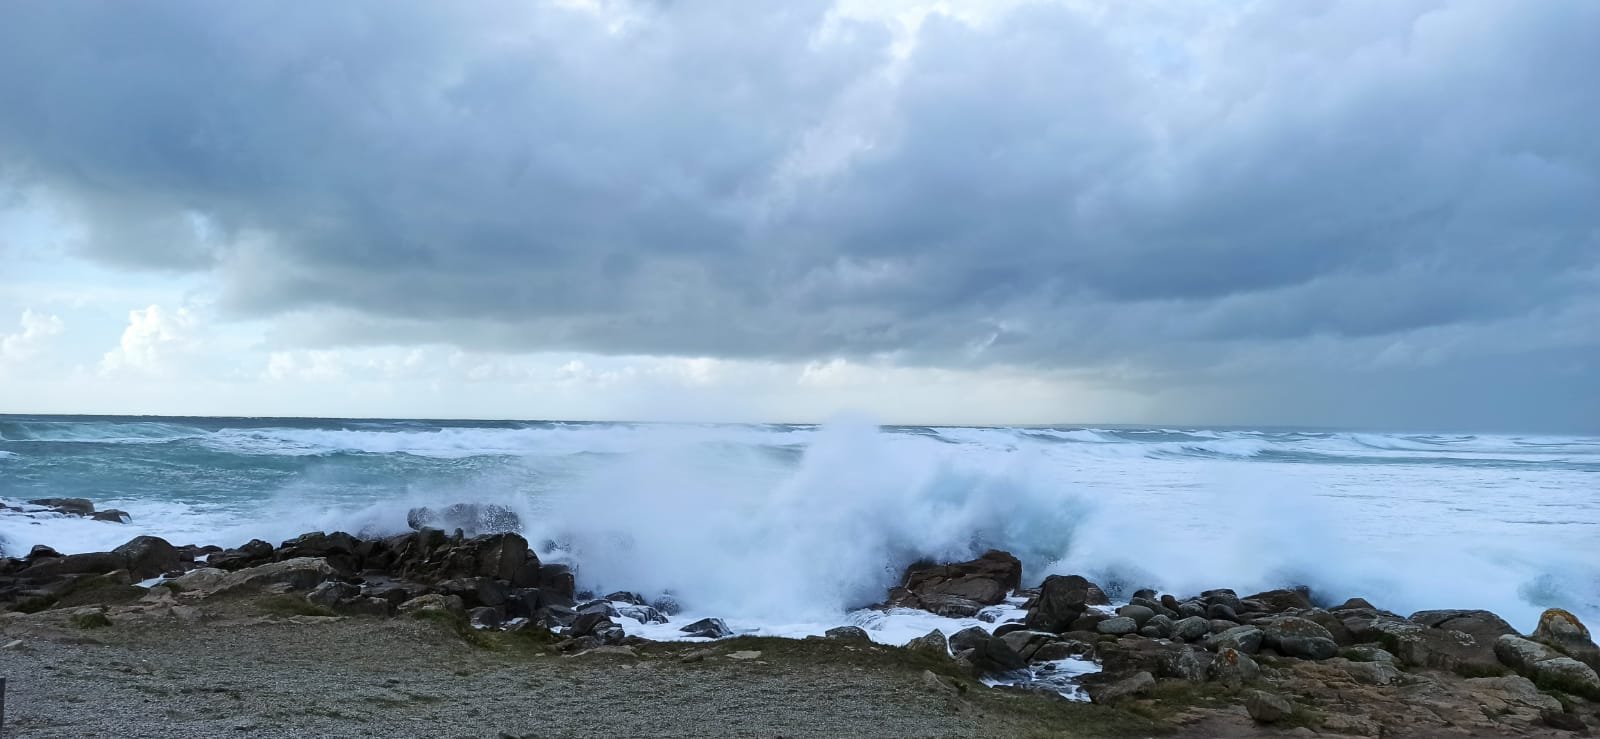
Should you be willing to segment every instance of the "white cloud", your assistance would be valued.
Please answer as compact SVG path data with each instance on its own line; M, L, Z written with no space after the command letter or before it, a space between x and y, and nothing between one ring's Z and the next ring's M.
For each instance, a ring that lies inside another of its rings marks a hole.
M121 337L118 347L105 354L100 365L102 374L109 375L124 372L157 375L173 372L175 357L195 351L200 345L198 336L199 322L196 313L186 306L172 311L153 304L146 308L130 311L128 325Z
M20 319L20 330L14 333L0 335L0 367L18 364L36 358L41 352L49 338L62 333L65 327L64 323L58 316L40 313L25 308Z

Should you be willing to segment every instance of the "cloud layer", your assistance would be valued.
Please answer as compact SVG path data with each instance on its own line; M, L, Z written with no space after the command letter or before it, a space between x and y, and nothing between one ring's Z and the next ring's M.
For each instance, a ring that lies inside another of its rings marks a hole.
M1438 1L1237 3L1183 10L1125 3L1043 3L865 15L822 2L378 3L309 4L162 2L133 15L92 3L12 3L0 19L0 181L51 198L83 225L82 252L105 265L207 274L227 316L276 321L278 341L302 348L442 342L476 350L581 352L807 362L841 357L938 368L1002 366L1078 372L1148 391L1209 387L1219 407L1298 400L1313 423L1363 385L1375 407L1415 399L1406 418L1457 420L1448 401L1496 379L1542 387L1484 418L1524 424L1597 417L1600 388L1600 86L1600 5L1582 0L1512 3Z

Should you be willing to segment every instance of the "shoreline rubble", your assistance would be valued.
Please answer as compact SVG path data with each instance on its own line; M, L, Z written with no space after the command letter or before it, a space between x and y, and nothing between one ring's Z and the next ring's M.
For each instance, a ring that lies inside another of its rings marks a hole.
M966 562L913 564L876 610L915 608L948 618L977 619L1025 598L1011 620L917 637L903 648L953 662L960 672L993 689L1047 692L1102 704L1192 711L1243 710L1256 724L1361 735L1385 735L1485 720L1511 733L1555 730L1582 733L1600 724L1600 648L1579 618L1562 609L1546 609L1532 633L1522 634L1493 612L1463 609L1396 614L1358 598L1328 605L1302 587L1243 595L1221 588L1186 596L1141 589L1114 603L1105 590L1081 575L1049 575L1035 588L1023 588L1022 563L1006 552L991 551ZM624 591L597 598L579 592L570 567L545 561L514 531L446 532L425 523L481 514L475 509L452 507L445 514L412 516L418 530L387 537L362 539L344 532L311 532L275 545L257 539L236 548L177 546L155 536L139 536L110 551L63 555L40 545L24 556L0 558L0 610L26 614L65 610L79 617L115 625L125 610L157 608L184 619L209 597L263 592L293 599L310 615L368 618L414 617L440 620L466 630L503 630L530 636L564 654L650 643L625 631L619 619L666 625L679 609L668 597L653 602ZM92 502L41 500L7 513L91 516ZM723 639L735 634L720 618L705 618L679 628L685 638ZM814 639L866 640L866 630L842 626ZM517 523L490 509L481 518L504 527Z

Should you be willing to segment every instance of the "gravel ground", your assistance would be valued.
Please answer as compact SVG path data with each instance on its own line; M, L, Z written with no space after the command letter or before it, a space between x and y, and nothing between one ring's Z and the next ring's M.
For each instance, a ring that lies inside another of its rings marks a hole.
M0 623L0 675L9 678L4 737L120 737L501 736L576 737L601 735L810 737L1103 735L1112 730L1140 731L1139 718L1049 697L971 687L963 693L940 685L904 650L834 642L743 639L708 645L652 644L630 654L557 655L498 636L489 644L471 645L446 625L403 618L385 620L263 616L247 602L235 602L222 611L111 613L113 626L84 630L64 612L6 616Z

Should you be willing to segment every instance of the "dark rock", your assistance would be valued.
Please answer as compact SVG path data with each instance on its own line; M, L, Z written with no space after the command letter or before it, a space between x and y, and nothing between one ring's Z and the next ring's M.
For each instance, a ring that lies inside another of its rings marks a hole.
M1541 712L1540 719L1545 725L1559 730L1583 734L1587 734L1588 727L1582 719L1574 714L1563 711L1546 709Z
M1294 711L1294 706L1289 700L1281 696L1263 691L1257 690L1251 692L1246 699L1246 709L1251 718L1258 722L1270 724L1279 722L1291 716Z
M108 552L95 552L61 556L38 560L19 572L17 576L25 580L41 581L55 579L67 574L103 574L126 567L126 559L124 555Z
M942 631L935 629L927 634L913 639L906 643L904 648L908 650L927 653L939 656L950 656L948 642Z
M1027 669L1027 661L1012 648L1005 639L991 637L986 639L978 640L972 647L966 658L977 675L991 677L1013 675Z
M1072 658L1089 659L1093 653L1093 646L1082 641L1064 639L1044 644L1037 649L1032 656L1034 662L1046 662Z
M681 628L680 632L693 636L717 639L729 636L733 633L721 618L704 618Z
M1308 590L1300 589L1279 589L1258 593L1247 597L1241 600L1241 604L1245 601L1255 601L1260 603L1265 611L1275 613L1309 608L1313 607Z
M1154 676L1148 672L1139 672L1130 676L1102 686L1093 682L1085 681L1084 687L1093 703L1111 705L1126 699L1147 693L1157 685Z
M948 638L949 646L952 652L958 653L972 649L980 642L994 637L982 628L977 626L971 626L956 632ZM1010 629L1007 633L1013 633L1022 629Z
M1056 635L1048 632L1028 631L1015 631L998 638L1024 661L1030 660L1039 647L1056 639Z
M1021 564L1016 558L1005 552L991 550L973 561L947 564L917 563L907 569L902 585L891 590L888 605L896 607L918 608L950 617L973 617L983 606L1001 604L1007 595L1020 586Z
M1159 604L1170 611L1177 612L1181 604L1172 594L1164 594L1160 596Z
M615 603L624 603L639 606L643 606L647 605L646 601L638 595L634 593L626 591L617 591L605 596L604 599Z
M46 498L26 501L30 504L48 508L58 513L83 517L91 516L95 511L94 504L89 500L81 498Z
M605 612L592 611L585 613L579 613L565 634L572 637L580 637L592 635L599 629L616 626Z
M1369 602L1362 598L1354 597L1347 600L1342 604L1329 610L1337 611L1346 610L1364 610L1377 611L1376 607Z
M570 601L575 595L575 580L570 568L566 564L552 563L539 566L537 587L548 596L559 596L564 597ZM669 615L674 615L677 611L676 607L668 608L663 607L662 598L650 604L660 611Z
M482 629L491 629L498 628L503 625L505 619L502 609L488 606L483 606L468 610L468 620L472 626Z
M112 551L127 561L127 569L139 580L155 577L181 568L181 562L178 551L172 544L161 538L153 536L138 536Z
M1207 617L1207 607L1203 604L1195 602L1185 602L1179 604L1177 608L1179 615L1184 618L1195 617L1199 617L1203 618Z
M127 512L116 509L108 509L90 514L90 518L97 521L109 522L121 524L126 524L131 522L131 517Z
M1072 621L1068 628L1068 631L1088 631L1092 632L1096 631L1098 624L1103 621L1112 617L1104 613L1097 611L1088 611Z
M1048 576L1041 587L1039 596L1029 610L1025 622L1030 629L1060 633L1072 627L1073 622L1087 611L1089 606L1108 602L1104 593L1100 588L1081 576Z
M665 615L670 617L681 613L681 605L670 595L663 594L650 602L650 606Z
M1024 623L1018 622L1011 622L1002 624L994 629L993 635L998 637L1016 631L1024 630L1028 628Z
M1139 630L1139 634L1152 638L1171 638L1174 623L1167 615L1157 614L1145 622Z
M1228 606L1231 609L1236 609L1240 601L1235 591L1228 589L1215 589L1204 591L1200 594L1200 599L1208 606L1220 604Z
M1128 605L1122 607L1117 610L1117 615L1131 618L1135 621L1137 625L1141 626L1155 615L1154 611L1148 607L1137 605Z
M667 623L667 617L649 605L622 605L617 608L618 614L623 617L631 618L643 624L658 624Z
M578 605L575 609L579 616L592 613L599 613L611 617L620 616L620 613L613 604L605 600L594 600Z
M978 601L953 595L937 594L930 594L916 597L917 607L940 616L948 618L975 618L984 606Z
M1486 612L1423 612L1421 621L1380 614L1368 619L1346 619L1345 623L1352 626L1351 633L1359 639L1375 638L1380 646L1395 655L1401 665L1454 671L1472 677L1499 674L1503 668L1494 653L1494 642L1510 627L1493 614L1444 616L1437 614L1486 614ZM1423 622L1436 623L1437 627L1426 626Z
M824 635L826 638L846 641L865 642L870 642L870 637L865 630L854 626L842 626L826 630Z
M1208 619L1215 620L1223 620L1237 622L1238 616L1233 606L1223 603L1213 603L1207 606L1206 615Z
M1204 617L1190 616L1174 623L1171 628L1171 638L1189 642L1197 641L1204 638L1210 633L1208 621Z
M573 609L567 606L558 604L541 604L530 619L551 629L569 626L576 618L577 614Z
M307 601L315 605L331 609L343 602L360 596L360 588L352 584L335 581L328 581L320 584L313 588L306 596Z
M60 557L62 555L51 547L40 544L32 547L26 558L30 561L34 561L49 558Z

